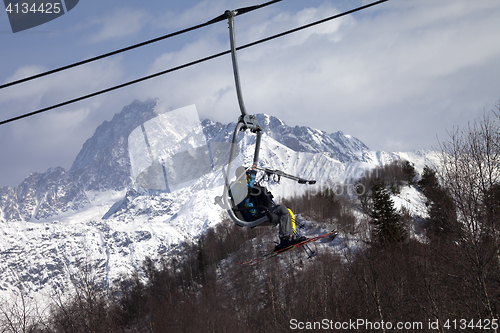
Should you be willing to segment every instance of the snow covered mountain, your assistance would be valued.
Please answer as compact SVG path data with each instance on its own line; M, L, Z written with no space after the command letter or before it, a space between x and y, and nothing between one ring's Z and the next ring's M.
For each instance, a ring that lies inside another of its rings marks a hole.
M50 294L55 290L63 290L70 282L69 277L85 264L90 264L105 284L138 266L148 256L153 258L174 251L181 242L195 240L209 228L219 222L222 209L214 203L214 198L223 192L223 174L219 171L210 172L175 191L146 191L134 186L129 149L129 135L136 130L158 115L156 111L158 103L155 99L144 102L135 101L127 106L110 121L99 126L92 137L86 142L69 171L53 167L43 174L33 173L15 188L6 187L0 188L0 291L10 292L22 284L24 289ZM338 182L360 177L365 171L401 158L412 161L418 170L433 162L434 154L428 151L401 153L374 152L357 139L339 132L331 134L306 127L291 127L275 117L259 114L257 118L263 129L263 133L260 161L263 166L317 181L314 190ZM200 122L206 142L229 142L236 124L221 124L206 119ZM270 182L269 187L277 198L303 193L310 185L300 185L288 180L282 180L280 185ZM237 164L250 165L253 156L255 136L249 133L242 136L240 143L240 153L236 160Z
M18 186L14 188L4 187L0 189L0 221L22 221L39 220L70 211L74 211L88 206L92 200L92 192L99 192L111 190L119 191L131 186L130 167L126 143L128 135L136 127L155 116L154 109L156 101L151 100L143 103L136 101L126 107L109 122L105 122L96 129L95 133L84 145L69 172L59 167L50 169L43 174L33 173Z

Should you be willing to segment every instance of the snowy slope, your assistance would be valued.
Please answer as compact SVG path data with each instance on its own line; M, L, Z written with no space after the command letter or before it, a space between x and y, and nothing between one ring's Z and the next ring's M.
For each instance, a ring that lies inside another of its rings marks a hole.
M68 287L70 274L89 262L104 284L109 284L123 273L129 273L148 256L154 258L161 254L173 253L183 241L194 241L209 228L219 222L222 210L213 200L223 192L223 174L220 170L208 173L184 187L170 193L159 191L153 192L134 187L128 148L128 136L140 126L155 117L156 101L136 102L126 107L111 120L98 127L93 137L88 140L69 171L54 167L43 174L32 174L17 188L0 188L0 290L9 293L21 283L27 290L47 294ZM291 127L275 117L256 115L263 129L260 165L317 181L316 185L300 185L284 178L279 185L270 181L269 186L275 197L280 198L302 193L307 189L317 191L336 182L348 182L361 176L365 171L403 157L413 162L419 171L436 159L436 154L429 151L398 153L374 152L357 139L339 132L331 134L305 127ZM206 142L228 142L236 124L222 124L204 119L201 123ZM244 134L239 141L240 152L236 164L250 165L253 158L255 139L254 134Z

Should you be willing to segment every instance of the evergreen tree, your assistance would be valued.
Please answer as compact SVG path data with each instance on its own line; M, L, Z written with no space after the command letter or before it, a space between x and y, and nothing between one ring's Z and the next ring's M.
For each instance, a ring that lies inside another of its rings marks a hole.
M391 243L404 241L407 237L406 232L402 224L400 215L397 212L394 206L394 202L391 198L380 179L376 179L371 187L373 207L370 213L370 216L375 227L374 230L374 238L376 238L379 243Z
M427 196L426 191L431 190L438 187L439 183L436 174L436 170L432 169L426 165L423 170L422 176L421 180L420 180L417 185Z
M486 190L484 196L483 220L486 226L490 228L498 229L500 226L500 184L496 183Z
M436 171L426 166L423 171L422 178L419 182L418 185L426 197L427 199L426 204L429 217L426 220L426 227L430 235L442 238L453 239L452 235L460 236L462 227L457 221L456 208L453 199L446 189L440 186L436 173Z
M404 174L409 185L411 185L415 184L415 181L414 181L417 175L417 173L414 167L414 164L408 161L404 161L402 168Z

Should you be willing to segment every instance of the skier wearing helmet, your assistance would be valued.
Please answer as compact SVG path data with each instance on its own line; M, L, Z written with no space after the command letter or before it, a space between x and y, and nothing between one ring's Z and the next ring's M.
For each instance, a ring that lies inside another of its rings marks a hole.
M238 208L243 210L242 211L243 216L246 221L251 221L257 219L261 213L262 209L258 208L257 195L250 195L257 184L256 181L256 166L255 164L250 168L248 169L243 166L238 167L235 172L236 180L231 187L230 194ZM293 234L292 221L290 212L286 206L282 205L276 205L271 199L269 203L270 204L266 205L271 214L275 214L278 216L279 234L280 243L276 246L275 251L303 241L308 238L302 237L298 237Z

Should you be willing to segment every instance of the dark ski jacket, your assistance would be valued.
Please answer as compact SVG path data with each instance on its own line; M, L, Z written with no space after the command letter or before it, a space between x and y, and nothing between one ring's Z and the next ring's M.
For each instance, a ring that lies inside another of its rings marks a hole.
M245 199L241 202L237 204L237 207L241 209L253 207L257 205L256 198L255 196L247 195ZM248 188L249 193L256 183L256 176L257 172L254 170L250 170L246 179L246 184ZM260 213L260 209L250 209L242 211L243 217L244 215L245 220L250 221L254 220L256 216ZM234 185L238 187L238 184Z

